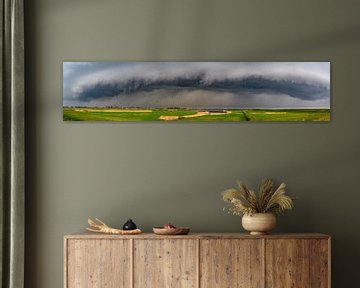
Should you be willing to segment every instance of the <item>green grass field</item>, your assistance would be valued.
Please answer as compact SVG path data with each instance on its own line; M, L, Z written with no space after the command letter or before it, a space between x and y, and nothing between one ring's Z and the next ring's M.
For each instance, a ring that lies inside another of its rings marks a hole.
M63 107L63 121L120 121L127 122L150 121L175 122L186 122L190 121L195 122L248 121L262 122L267 121L286 121L290 122L307 121L330 121L330 109L283 109L271 110L253 109L227 110L222 113L214 113L207 111L202 111L186 109L163 109L159 108L153 109L139 109L131 108L127 109L107 108L75 108Z

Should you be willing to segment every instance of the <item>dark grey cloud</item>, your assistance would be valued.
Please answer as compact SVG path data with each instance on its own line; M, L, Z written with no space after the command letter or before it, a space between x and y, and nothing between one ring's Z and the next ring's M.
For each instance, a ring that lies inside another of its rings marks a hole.
M210 107L245 108L310 107L330 107L330 64L325 62L216 62L76 62L64 62L64 105L103 106L111 105L115 106L178 107Z

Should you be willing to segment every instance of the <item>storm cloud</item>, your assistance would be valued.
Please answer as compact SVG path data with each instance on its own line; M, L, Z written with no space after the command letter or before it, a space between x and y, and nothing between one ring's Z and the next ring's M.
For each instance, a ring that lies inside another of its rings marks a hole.
M63 96L64 106L109 106L132 107L195 107L218 108L295 108L330 107L330 62L325 62L63 62Z

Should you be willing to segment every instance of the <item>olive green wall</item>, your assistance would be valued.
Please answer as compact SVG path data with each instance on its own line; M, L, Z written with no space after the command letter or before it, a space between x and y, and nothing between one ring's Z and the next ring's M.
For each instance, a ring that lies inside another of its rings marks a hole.
M279 220L279 232L323 232L333 235L333 287L357 287L360 251L359 206L360 201L359 176L360 154L359 116L360 98L359 94L360 34L360 1L285 1L224 0L218 1L162 0L107 0L36 0L26 2L27 168L27 240L26 281L27 287L42 288L62 288L63 234L82 231L88 216L99 217L114 226L119 226L130 217L146 232L153 226L169 222L179 225L190 225L194 231L229 232L241 231L239 218L223 213L220 192L234 185L237 178L243 179L254 187L265 175L287 183L289 194L299 196L295 210ZM332 61L332 123L238 123L175 124L145 123L63 123L62 118L62 61L101 61Z

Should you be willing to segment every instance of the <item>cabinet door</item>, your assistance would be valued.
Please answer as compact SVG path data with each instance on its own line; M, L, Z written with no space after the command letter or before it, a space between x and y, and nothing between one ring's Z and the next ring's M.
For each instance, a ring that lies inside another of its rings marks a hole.
M263 242L259 239L204 239L200 241L200 287L225 288L256 288L263 287L264 283Z
M330 259L330 240L326 239L312 239L310 242L310 288L325 288L330 287L330 264L331 266Z
M139 239L134 241L134 288L172 288L176 287L183 288L188 288L197 287L197 277L198 273L197 264L197 240L191 239Z
M131 251L130 240L117 240L101 239L97 240L93 239L68 239L66 252L67 266L65 278L65 288L127 288L131 287Z
M304 239L266 239L266 288L285 288L289 287L296 288L300 288L309 287L310 273L310 255L309 246L310 240Z

